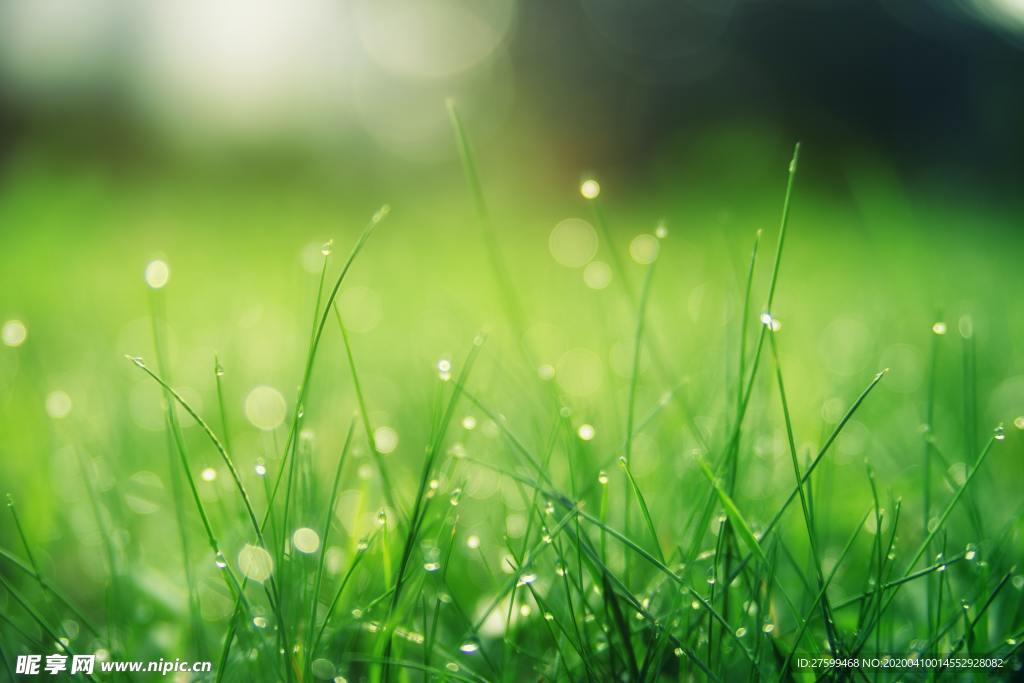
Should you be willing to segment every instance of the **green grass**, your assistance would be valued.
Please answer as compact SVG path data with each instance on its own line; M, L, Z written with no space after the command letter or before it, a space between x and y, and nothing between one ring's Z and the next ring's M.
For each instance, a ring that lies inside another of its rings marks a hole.
M163 402L163 430L142 436L128 399L105 393L114 407L80 419L78 403L68 419L6 419L8 453L34 459L57 480L60 466L78 467L70 497L38 496L39 481L9 455L10 518L0 529L0 668L9 676L18 653L103 652L116 659L210 659L215 681L415 680L812 680L797 664L801 657L960 656L1005 658L1006 669L976 675L999 678L1022 663L1024 612L1019 496L1021 437L1013 422L1024 406L985 399L1022 367L1017 343L949 325L948 332L919 310L911 318L875 292L915 292L916 279L886 281L884 257L870 263L881 275L847 272L844 256L801 215L800 146L774 176L782 211L771 264L759 262L760 230L727 235L726 248L735 263L754 240L745 268L698 258L707 246L692 228L660 235L656 262L632 264L627 236L606 193L587 202L614 279L607 292L580 291L546 272L494 210L464 123L448 104L468 191L452 201L467 209L449 276L472 291L465 299L442 287L437 273L405 278L388 253L408 254L403 266L442 258L446 250L424 248L422 230L389 231L387 206L374 214L341 263L326 245L317 277L272 301L285 307L295 330L268 335L215 332L225 342L198 368L175 330L236 324L197 312L206 304L227 312L230 300L181 295L177 270L172 285L149 292L150 359L127 347L138 379L104 364L81 372L125 391L154 388ZM925 363L857 368L833 374L816 366L817 337L841 308L840 298L870 306L888 323L871 327L880 346L921 349ZM344 293L368 282L407 299L396 318L413 318L436 304L459 312L414 333L378 338L353 331ZM51 386L33 328L27 344L3 351L19 363L4 399L11 407L37 400ZM571 340L611 360L584 368L607 378L596 391L580 391L568 362L534 334L537 323L556 321ZM244 397L263 375L294 391L278 427L261 433L245 420ZM909 674L916 679L960 680L964 673L939 667ZM246 369L244 348L263 346L275 357ZM695 315L694 293L711 287L711 314ZM904 673L863 670L853 680L898 680ZM156 490L139 489L140 471L156 473ZM917 367L921 381L885 388ZM200 268L193 276L219 283L218 274ZM381 431L385 426L401 435L396 448ZM1003 273L1013 267L995 257L988 266ZM601 295L590 317L580 310ZM981 306L979 320L1001 309Z

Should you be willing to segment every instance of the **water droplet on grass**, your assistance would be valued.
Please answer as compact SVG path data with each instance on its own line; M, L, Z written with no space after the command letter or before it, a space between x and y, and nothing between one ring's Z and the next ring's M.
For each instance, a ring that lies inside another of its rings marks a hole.
M474 642L470 641L462 644L459 648L460 651L466 654L472 654L476 653L479 649L479 645Z
M607 474L604 470L601 470L598 475L598 481L600 485L606 486L609 482L609 478Z
M480 538L476 535L471 535L467 537L466 544L468 548L472 549L476 549L480 547Z
M942 336L946 334L947 330L947 326L945 322L941 321L937 321L932 325L931 329L934 334Z
M441 381L448 382L451 378L451 373L452 365L450 360L446 359L440 359L437 364L438 375Z
M462 421L462 425L465 430L469 431L473 430L477 426L477 422L474 416L469 415L464 417Z
M434 572L438 571L441 567L440 563L436 562L428 562L423 565L425 571L430 572Z
M767 312L761 314L760 321L766 328L773 332L778 332L781 328L781 323L769 313Z
M577 433L580 439L584 441L588 441L592 440L595 436L595 429L592 425L585 423L578 428Z
M747 629L744 627L740 627L736 629L735 634L737 638L741 638L744 637L747 633Z
M146 284L153 289L161 289L168 283L170 275L169 265L160 259L156 259L149 262L145 268L144 277Z
M537 575L532 573L525 573L519 577L517 584L518 586L522 586L534 583L537 579Z
M321 254L326 257L332 253L333 245L333 238L324 243L321 248Z
M1000 441L1004 441L1006 437L1005 436L1004 426L1000 425L995 428L994 432L994 436L995 440Z
M201 475L202 480L206 482L211 482L215 481L217 477L217 470L211 467L208 467L202 470Z

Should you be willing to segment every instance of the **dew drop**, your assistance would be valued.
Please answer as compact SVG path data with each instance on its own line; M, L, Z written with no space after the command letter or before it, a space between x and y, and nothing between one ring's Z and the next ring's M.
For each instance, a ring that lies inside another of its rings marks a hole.
M772 623L765 623L762 629L763 633L768 634L773 633L775 629L775 625Z
M441 566L439 562L428 562L423 565L425 571L430 572L435 572L439 570Z
M472 654L476 653L479 649L479 645L474 642L470 641L462 644L459 648L460 651L466 654Z
M931 329L934 334L942 336L946 334L947 330L947 326L945 322L941 321L937 321L932 325Z
M741 638L744 637L747 633L747 629L744 627L740 627L736 629L735 634L737 638Z
M535 582L537 578L537 575L532 573L527 573L520 576L517 585L522 586L531 584Z
M584 441L591 441L595 436L595 429L592 425L585 423L578 428L577 433L580 439Z
M206 482L214 482L217 478L217 470L211 467L208 467L202 470L201 475L202 480Z
M471 535L467 537L466 544L468 548L473 549L478 549L480 546L480 540L479 536L475 535Z
M442 382L448 382L451 378L451 373L452 365L449 359L440 359L437 364L438 375Z
M333 238L323 244L320 251L323 256L328 256L332 253L333 245Z
M760 322L768 329L773 332L779 331L781 328L781 323L768 312L763 312L760 317Z
M598 475L598 481L600 485L606 486L609 482L609 478L607 474L604 470L601 470Z
M167 263L158 259L156 259L149 262L145 268L144 277L146 284L153 289L161 289L168 283L170 275L170 271Z
M1006 437L1005 436L1004 426L1000 425L995 428L994 432L994 436L995 440L1000 441L1004 441Z

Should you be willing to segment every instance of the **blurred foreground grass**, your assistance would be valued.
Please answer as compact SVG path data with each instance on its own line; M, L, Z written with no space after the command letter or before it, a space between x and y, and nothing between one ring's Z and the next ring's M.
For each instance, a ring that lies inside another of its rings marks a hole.
M1020 488L1024 399L1024 325L1016 282L1023 239L1000 209L945 195L912 201L879 168L851 171L844 193L815 182L814 154L802 162L775 292L771 294L786 157L757 160L754 171L693 181L670 176L621 198L607 182L597 200L582 200L577 183L555 173L536 179L484 163L482 183L518 319L506 311L469 193L456 170L366 186L249 175L225 183L214 173L143 176L60 166L30 157L9 165L0 194L0 319L23 323L6 328L0 362L0 488L11 492L25 540L10 515L0 521L4 669L22 652L103 652L120 659L214 659L213 680L536 679L778 678L789 671L791 655L995 654L1019 668L1024 625ZM385 201L391 207L342 282L336 302L350 341L349 358L329 294L363 225ZM175 388L178 400L123 356L127 353ZM188 412L186 402L208 425L239 474ZM757 229L764 229L747 297L747 278ZM814 466L800 489L793 470Z

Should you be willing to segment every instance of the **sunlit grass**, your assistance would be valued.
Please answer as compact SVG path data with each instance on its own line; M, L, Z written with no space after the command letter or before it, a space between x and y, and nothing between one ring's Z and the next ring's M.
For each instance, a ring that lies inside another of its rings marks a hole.
M152 359L125 348L135 369L163 392L166 459L124 451L102 468L87 443L131 441L138 428L126 414L99 437L75 419L71 399L49 412L56 441L71 452L91 521L92 538L32 539L12 500L0 554L0 657L9 676L18 653L97 652L110 659L189 658L214 661L213 680L728 680L797 677L800 657L959 656L1006 658L1005 672L1020 667L1024 619L1018 501L1006 499L997 479L1007 472L1019 477L1020 438L999 423L983 424L973 323L960 321L958 349L944 321L928 319L918 336L930 348L922 389L898 397L922 407L918 422L880 395L890 370L881 366L829 386L830 415L807 410L809 382L799 363L812 348L792 348L788 331L812 282L789 271L789 250L803 238L790 216L799 211L798 145L787 170L780 162L781 218L768 271L762 263L762 231L752 231L734 250L743 266L706 277L739 282L723 316L683 317L672 232L661 222L627 239L605 211L609 192L589 177L576 188L597 227L598 255L610 263L597 290L607 288L593 338L625 340L620 383L563 382L570 370L532 337L531 270L521 269L495 220L465 127L451 103L448 108L476 219L466 243L483 246L475 286L500 303L486 321L419 373L396 361L398 392L373 391L366 363L378 374L386 353L350 333L340 300L353 273L376 264L388 206L375 213L339 265L335 245L321 247L301 358L280 360L298 375L283 410L240 409L238 371L220 350L201 371L213 400L199 407L174 380L189 369L169 349L174 328L189 324L169 314L177 275L163 259L150 260L138 285L149 293ZM131 474L141 461L168 484L158 495L170 512L155 525L133 511ZM61 585L78 558L102 555L101 577L86 586ZM2 329L10 354L32 348L34 330L13 317ZM844 438L878 420L856 463L836 462ZM680 340L711 339L711 352L692 362ZM550 288L543 293L573 309L580 292ZM32 505L75 528L57 500ZM871 680L899 676L870 671Z

